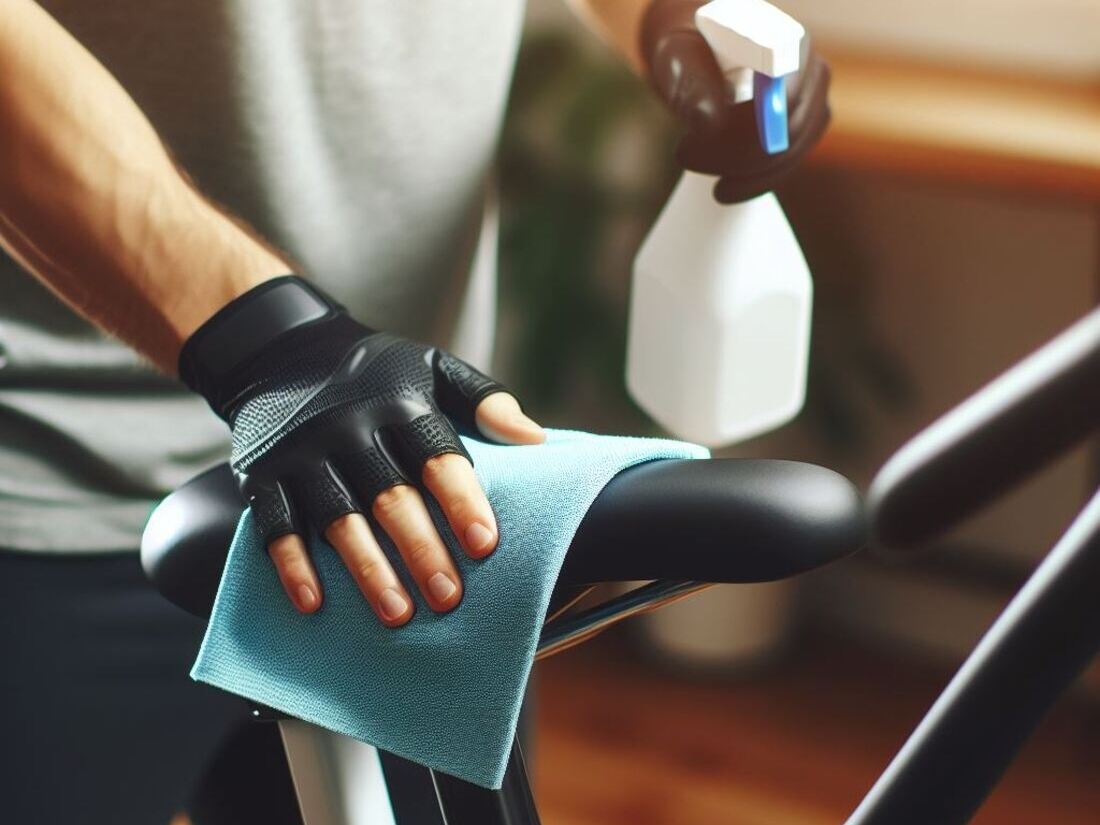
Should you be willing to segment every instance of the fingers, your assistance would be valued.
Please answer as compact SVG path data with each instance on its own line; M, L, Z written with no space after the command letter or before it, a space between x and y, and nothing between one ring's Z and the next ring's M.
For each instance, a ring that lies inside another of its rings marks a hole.
M776 157L767 155L760 145L753 105L750 101L729 106L722 128L716 131L689 130L682 138L676 149L676 162L686 169L703 174L716 175L726 173L733 169L751 172L763 165L769 165L777 162Z
M480 432L488 438L499 443L518 445L529 444L539 444L546 440L545 431L534 421L524 414L516 398L509 393L501 391L488 396L477 405L475 413L476 424Z
M698 31L673 31L656 45L649 68L650 78L659 95L666 101L672 111L684 121L690 131L713 134L723 128L728 109L729 93L728 84L709 46Z
M666 0L649 4L642 19L639 34L642 59L652 86L675 114L685 121L692 131L712 132L721 125L726 107L728 84L711 49L695 25L695 15L700 3L681 0Z
M827 63L815 55L815 59L798 74L798 86L796 91L792 91L790 95L789 124L793 137L804 130L816 128L816 121L828 117L828 95L831 83L831 72Z
M295 471L288 477L289 488L277 482L251 482L262 494L250 498L284 589L300 613L312 613L321 607L321 585L295 522L294 511L319 528L339 555L381 623L391 628L410 621L416 607L359 508L370 503L371 513L392 541L416 585L433 611L451 611L462 600L463 583L445 542L419 492L404 479L417 476L438 503L462 549L472 559L484 558L495 550L499 537L495 516L455 430L445 417L434 412L377 433L378 442ZM515 398L505 391L486 394L472 408L471 423L490 438L510 444L536 444L546 440L543 429L524 414ZM292 510L288 496L292 491L298 510ZM476 389L463 397L475 396Z
M715 198L722 203L739 202L773 189L790 175L810 150L818 143L828 126L830 115L828 99L830 72L828 66L815 51L810 51L801 71L796 74L789 86L789 109L788 114L790 145L785 152L769 155L761 148L757 134L754 107L748 102L727 106L726 114L717 130L689 129L676 148L677 162L688 170L721 177L715 188Z
M325 538L337 552L362 593L382 623L388 627L397 627L409 621L414 613L413 603L407 592L374 536L365 518L359 513L349 513L334 520L325 531Z
M268 545L268 553L274 564L284 589L293 604L300 613L311 614L321 607L322 592L319 580L310 560L301 536L295 533L288 533L271 540Z
M451 610L462 598L462 582L451 557L419 493L404 482L382 453L373 446L341 460L342 476L354 487L361 502L370 503L373 514L394 544L429 605L436 611ZM490 553L498 541L495 518L466 458L453 451L464 449L450 424L441 416L423 416L393 430L391 443L411 466L421 468L425 481L432 480L429 488L438 500L464 550L475 558ZM387 588L373 584L370 593L381 594ZM350 528L362 534L365 523ZM412 615L402 616L402 622Z
M774 189L787 178L800 161L820 140L829 123L829 111L826 104L815 115L813 119L805 118L801 131L796 134L792 132L792 143L787 152L775 156L780 161L766 167L762 167L752 174L725 175L715 184L714 197L721 203L737 203Z
M456 606L463 596L461 579L420 495L413 487L403 484L382 491L373 502L372 512L379 524L392 539L406 566L429 605L437 612L445 612Z
M309 614L320 608L322 600L322 589L301 537L297 532L292 510L285 490L280 483L253 477L246 480L242 490L249 504L257 529L264 538L269 554L284 589L291 602L300 613Z
M494 550L498 542L498 535L495 516L470 463L465 457L454 454L443 454L430 459L423 466L422 481L440 505L454 534L467 554L474 559L484 558Z

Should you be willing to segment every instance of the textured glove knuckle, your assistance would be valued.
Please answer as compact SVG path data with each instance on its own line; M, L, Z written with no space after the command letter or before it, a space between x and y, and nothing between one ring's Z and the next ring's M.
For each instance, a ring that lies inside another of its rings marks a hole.
M399 426L401 436L408 445L427 460L459 448L459 442L452 426L441 415L429 414L415 419Z
M268 543L295 531L292 515L280 491L275 490L258 495L251 496L249 503L255 524L258 530Z
M439 413L430 413L406 422L395 428L398 439L404 446L405 453L414 465L409 469L413 475L418 475L423 478L427 464L434 459L454 454L468 457L464 446L450 421Z
M403 483L401 475L386 459L377 448L371 447L341 458L340 463L344 476L351 483L362 502L368 503L373 501L382 491Z
M356 506L344 492L334 484L322 483L313 486L309 493L305 497L308 513L311 520L318 528L327 530L339 520L343 520L347 515L357 510Z

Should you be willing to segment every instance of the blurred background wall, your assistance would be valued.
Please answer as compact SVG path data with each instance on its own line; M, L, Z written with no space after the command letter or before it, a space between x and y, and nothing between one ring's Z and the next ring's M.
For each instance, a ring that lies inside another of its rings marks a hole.
M780 193L814 271L816 296L810 390L805 411L791 426L728 450L734 455L798 458L832 466L864 486L884 459L910 435L1094 305L1100 273L1100 5L1090 0L931 0L926 3L784 0L776 3L801 19L834 65L834 127L824 146ZM503 372L547 423L606 432L657 433L625 395L622 379L630 260L679 174L671 162L674 127L641 84L555 0L533 0L502 151ZM1094 456L1082 449L926 553L904 560L867 555L794 585L729 587L668 610L648 626L650 643L683 660L736 667L783 650L802 627L833 627L883 647L948 662L965 652L1079 508L1096 479Z
M1019 73L1025 71L1047 76L1094 79L1100 71L1100 9L1093 0L952 0L929 0L919 3L884 0L837 0L824 4L810 0L784 0L776 4L803 22L812 34L828 44L883 56L903 55L949 63Z

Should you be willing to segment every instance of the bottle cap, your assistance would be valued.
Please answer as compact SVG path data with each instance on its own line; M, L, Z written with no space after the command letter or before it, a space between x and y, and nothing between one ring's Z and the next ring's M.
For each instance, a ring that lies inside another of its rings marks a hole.
M728 74L745 67L774 78L799 70L801 41L805 33L804 27L793 18L764 0L714 0L696 10L696 25L715 55L723 71Z
M697 26L715 55L721 68L735 86L737 100L752 98L761 145L768 154L778 154L789 147L786 86L785 76L798 70L800 63L801 41L805 33L803 26L787 14L764 0L714 0L696 10ZM745 80L746 69L752 72L751 92Z

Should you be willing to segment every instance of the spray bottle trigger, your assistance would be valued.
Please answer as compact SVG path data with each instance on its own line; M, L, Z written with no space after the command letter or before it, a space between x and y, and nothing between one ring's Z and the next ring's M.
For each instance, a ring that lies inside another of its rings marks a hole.
M753 95L756 122L761 145L768 154L777 154L788 149L789 145L786 81L786 76L771 77L761 72L753 72Z

